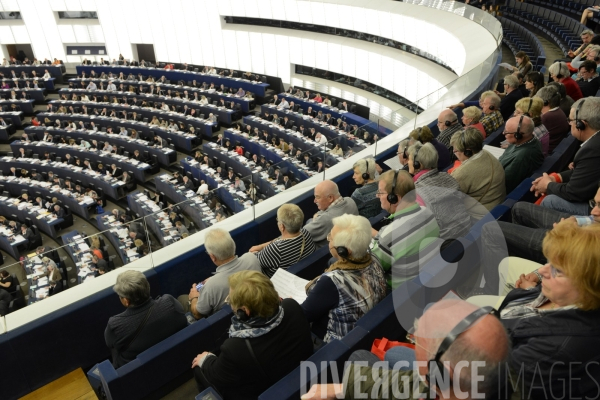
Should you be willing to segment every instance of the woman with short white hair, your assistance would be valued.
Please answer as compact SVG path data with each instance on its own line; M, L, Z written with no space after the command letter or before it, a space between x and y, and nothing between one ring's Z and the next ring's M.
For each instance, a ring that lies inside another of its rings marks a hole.
M566 63L567 62L556 62L550 66L548 70L550 76L554 82L562 83L565 87L567 95L571 97L575 101L582 99L583 95L579 86L570 76L570 71Z
M272 241L251 247L250 252L255 252L259 261L263 273L270 278L274 275L278 268L286 269L310 255L315 251L315 245L309 232L303 228L304 215L300 207L294 204L284 204L277 210L277 225L281 235Z
M313 323L312 328L317 335L322 336L324 342L329 342L335 339L341 339L355 327L357 321L386 296L386 282L383 270L378 259L370 255L369 248L371 241L371 225L365 217L347 214L332 219L333 228L327 238L331 255L337 260L323 274L307 284L306 289L308 296L302 306L308 321Z

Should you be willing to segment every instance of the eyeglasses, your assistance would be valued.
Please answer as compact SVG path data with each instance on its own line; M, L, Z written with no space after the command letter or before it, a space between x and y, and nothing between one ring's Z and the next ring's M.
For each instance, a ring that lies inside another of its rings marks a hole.
M577 121L575 119L567 118L568 125L569 123L570 125L573 121Z
M384 196L388 194L385 192L378 191L376 192L375 193L375 194L377 197L382 196Z
M589 201L589 205L592 209L599 206L599 203L597 202L593 199Z
M551 264L550 265L551 274L552 278L563 277L564 275L564 273L559 269L558 269Z
M330 242L332 240L331 233L332 232L328 233L327 237L326 238L327 241Z
M513 132L503 131L503 135L515 135L516 132Z

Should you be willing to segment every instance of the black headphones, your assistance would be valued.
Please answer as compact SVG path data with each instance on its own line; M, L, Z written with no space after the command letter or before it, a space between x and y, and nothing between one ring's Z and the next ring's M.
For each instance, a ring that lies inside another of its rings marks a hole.
M586 126L584 122L584 121L579 119L579 113L585 101L586 100L582 100L578 105L576 109L575 118L575 125L577 130L581 131L585 130Z
M428 372L426 375L426 380L430 385L432 382L431 376L437 374L438 377L443 376L443 372L445 368L444 364L440 359L454 342L455 342L459 335L463 333L482 317L489 314L495 315L495 310L491 307L487 307L479 308L468 315L451 330L441 343L433 359L429 360L428 365ZM436 379L436 383L440 382L443 384L438 386L440 390L448 390L448 387L452 379Z
M238 309L236 312L236 316L240 321L245 322L249 320L250 318L250 317L248 314L247 315L243 309Z
M559 73L560 74L554 75L557 77L555 78L562 79L564 76L563 75ZM563 64L565 64L565 66L567 65L563 62L559 62L560 67L562 67L558 70L560 71L560 69L562 69Z
M414 169L418 169L417 170L421 168L421 164L420 163L417 159L417 156L420 150L423 146L419 146L421 147L417 147L416 151L413 157L413 165Z
M363 180L368 181L370 178L370 174L368 172L369 167L368 160L365 160L366 164L366 172L362 173L362 176Z
M560 97L561 97L560 92L559 93L558 88L554 88L556 89L556 92L551 96L550 100L547 100L544 101L544 106L549 106L550 101L551 100L558 95Z
M524 116L525 115L521 115L518 125L517 130L514 134L514 138L517 140L520 140L524 137L523 136L520 132L521 126Z
M463 149L463 154L467 157L471 157L473 156L473 152L471 149L467 149L467 147L465 137L466 133L464 130L461 136L461 140Z
M396 183L399 172L399 170L395 170L392 184L392 188L391 193L388 194L386 198L389 203L392 204L397 204L399 200L397 194L395 193Z
M450 121L448 120L444 122L444 125L448 127L452 125L453 123L457 121L458 120Z

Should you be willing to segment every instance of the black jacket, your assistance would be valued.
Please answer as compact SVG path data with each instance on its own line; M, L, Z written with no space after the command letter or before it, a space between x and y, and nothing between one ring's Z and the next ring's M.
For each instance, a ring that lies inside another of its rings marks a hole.
M535 399L550 398L597 398L600 393L600 327L600 310L588 311L571 309L542 314L542 316L517 319L503 319L502 322L508 332L513 345L511 361L511 365L516 374L520 374L521 383L525 384L523 396ZM541 286L532 290L515 289L508 294L499 309L501 312L507 304L517 299L528 298L532 301L540 294Z
M279 326L261 336L248 339L257 360L267 376L262 375L255 359L251 355L244 338L228 338L220 348L221 352L218 357L209 356L204 362L201 369L206 381L219 391L225 400L230 399L234 400L257 399L260 394L294 369L299 366L301 361L305 360L312 355L313 349L309 325L299 304L291 299L284 299L281 304L284 311L284 316Z

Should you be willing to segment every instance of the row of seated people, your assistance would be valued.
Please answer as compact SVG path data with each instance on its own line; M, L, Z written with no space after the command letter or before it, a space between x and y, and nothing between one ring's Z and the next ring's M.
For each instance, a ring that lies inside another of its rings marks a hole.
M378 233L374 233L377 243L372 253L373 257L368 254L367 250L371 241L371 228L367 221L367 226L362 229L360 236L356 230L350 234L338 236L345 231L344 226L348 231L350 223L344 224L343 220L349 218L345 217L332 220L330 218L340 214L358 214L358 208L354 202L347 198L341 198L336 188L332 182L325 181L315 187L315 201L320 209L318 216L308 221L303 230L308 233L316 246L325 245L324 241L333 242L333 246L329 246L332 254L338 261L332 265L322 277L317 280L313 290L321 289L328 284L328 278L334 280L332 273L339 271L339 275L343 275L345 268L340 263L348 265L355 264L351 269L356 274L357 267L355 263L351 263L347 260L358 261L355 257L360 254L356 241L351 243L349 237L365 236L364 254L370 259L368 261L369 265L362 272L363 283L362 290L377 290L378 284L368 278L367 270L371 269L378 272L377 268L371 268L373 265L382 266L385 271L387 263L388 268L396 268L400 265L405 269L404 274L400 274L403 279L414 275L414 271L411 271L408 263L396 263L399 259L394 251L405 251L406 245L396 247L396 243L388 237L394 232L397 236L399 230L412 229L407 226L416 226L417 224L406 223L412 218L423 218L430 222L427 227L423 227L423 224L418 224L421 227L415 230L420 235L421 240L434 239L440 231L437 221L437 217L433 218L430 210L428 213L428 207L421 207L417 202L417 196L409 194L414 191L416 185L414 180L418 180L418 177L412 177L406 172L401 171L399 172L387 172L381 175L377 182L378 190L376 194L383 208L390 213L389 224ZM544 255L549 258L552 264L541 267L536 271L539 276L536 280L544 279L544 288L537 287L536 290L525 292L521 291L511 292L510 297L505 300L501 307L505 312L501 321L512 333L520 332L524 329L531 329L529 324L531 316L537 315L533 313L523 316L521 310L516 308L520 307L524 299L528 298L531 303L532 308L549 311L554 310L552 314L548 313L548 318L555 317L559 319L562 317L557 312L564 312L569 313L570 318L576 318L578 324L582 327L587 345L595 342L592 342L597 339L593 333L594 328L585 325L591 322L599 305L597 299L599 285L596 273L593 278L589 275L591 272L588 267L587 276L581 277L577 271L574 271L567 267L574 265L561 256L566 251L570 251L574 256L583 252L583 248L588 248L593 242L591 256L594 260L599 256L598 249L599 238L597 229L577 228L573 222L565 221L556 226L556 235L548 234L548 242L554 241L554 245L544 243ZM218 357L208 353L204 353L197 356L192 363L193 367L200 367L195 372L200 389L210 385L214 386L222 393L226 394L226 398L229 396L235 397L238 388L244 388L241 390L255 390L254 394L257 396L267 387L275 382L287 372L289 372L293 367L281 373L281 375L273 376L273 380L269 382L259 379L245 380L247 374L236 374L231 381L225 378L219 378L220 367L219 363L230 365L229 371L235 370L235 363L229 364L228 352L224 351ZM239 258L235 258L235 251L222 253L230 258L222 260L215 256L216 249L211 249L211 245L208 234L206 240L206 244L207 250L215 264L220 265L218 262L223 261L233 262L232 265L236 265L243 269L256 269L257 272L243 273L244 281L248 280L252 277L258 280L263 279L258 272L258 267L264 274L265 270L262 267L260 261L260 255L267 247L287 242L291 244L292 240L286 241L286 237L284 230L288 229L286 218L279 215L283 208L278 211L278 226L282 234L281 238L273 242L258 245L252 248L250 252L258 252L256 259L249 253ZM524 364L529 366L541 357L546 357L552 355L558 358L566 357L568 353L571 358L571 351L562 349L564 343L572 342L570 334L560 332L553 335L552 339L548 339L555 343L556 348L562 348L557 352L546 352L542 350L532 348L528 343L528 339L521 339L513 341L514 347L512 350L515 357L512 365L518 369ZM278 320L273 313L266 315L257 315L258 311L256 307L255 303L247 302L237 303L235 300L231 301L235 296L235 290L237 286L234 282L237 281L235 277L228 278L227 283L224 285L226 293L230 296L230 302L234 307L235 315L233 321L232 331L236 331L236 324L242 326L249 321L253 317L262 317L261 322ZM492 318L486 320L488 324L495 324L495 326L488 326L483 333L478 334L485 338L485 342L489 342L490 329L494 329L500 340L494 341L495 349L501 342L501 352L497 353L488 347L484 346L483 350L489 351L497 356L498 362L505 361L510 351L508 337L496 319ZM187 299L188 305L194 319L207 316L197 309L200 303L200 308L204 307L204 299L200 300L211 283L215 284L219 281L214 281L208 280L203 287L199 289L193 284ZM587 134L592 135L595 128L600 128L594 119L594 115L583 104L581 111L581 121L586 125L586 129L577 128L582 135ZM334 281L335 285L319 297L319 303L316 309L321 311L322 315L329 316L329 309L322 311L323 308L327 308L329 304L323 301L329 293L337 291L344 290L344 279L336 276ZM327 324L327 330L324 338L334 338L342 336L350 330L344 330L349 326L340 326L340 320L337 319L332 323ZM309 291L307 301L300 307L295 315L295 320L299 320L297 315L302 315L302 310L309 323L312 314L310 309L306 309L312 304L310 301L312 291ZM303 242L307 242L301 227L304 218L302 214L297 220L296 229L296 235L291 237L301 237ZM582 219L588 222L597 221L600 214L600 209L596 204L592 212L592 217ZM234 245L225 245L228 241L222 237L227 234L226 232L215 232L215 235L220 235L221 237L216 243L221 244L225 247L235 249ZM558 280L559 273L561 277L568 277L572 280L573 288L581 288L581 292L568 289L571 282ZM552 387L556 388L556 384L554 379L544 381L542 389ZM577 354L577 359L589 360L590 354L587 352L578 351ZM226 350L231 346L236 346L235 336L223 345L222 349ZM297 351L300 346L299 342L296 338L294 343L285 343L286 350L290 351L289 346L292 345ZM477 311L477 307L473 306L470 310L454 321L454 323L461 320L464 316ZM428 330L425 326L420 324L415 336L419 339L425 341L421 338L427 335L419 335L419 330ZM269 355L269 360L277 360L278 353L269 353L265 351L260 354ZM361 311L360 306L370 308L357 298L355 304L359 311L359 316ZM586 268L585 265L595 265L595 261L578 263L577 268ZM296 239L294 249L289 254L297 255L300 240ZM551 373L549 362L541 367L544 374ZM349 293L344 291L344 294L357 297L363 294L355 291ZM172 298L170 301L174 308L178 309L177 313L181 315L182 312ZM559 370L554 372L562 376L568 372L564 367ZM594 279L594 286L592 287L585 283L588 277ZM478 311L478 317L483 317L489 313L489 309L484 309L485 312ZM556 287L556 292L545 289L547 285L553 285L550 287ZM412 158L411 164L416 163L414 150L413 155L409 156L409 160ZM516 321L512 316L515 312L519 312L520 317ZM520 246L527 246L528 240L520 240ZM339 295L335 294L334 296L330 296L333 301L339 301ZM268 363L263 364L258 362L264 368L268 368L274 364ZM340 386L332 389L339 390L343 389L348 390L352 390L347 387ZM530 355L533 350L537 356L533 357L525 357L526 353ZM525 338L531 338L538 335L530 332ZM567 296L561 296L562 290L566 293L574 293L573 295ZM579 243L581 248L573 249L573 243ZM299 359L295 361L295 364L306 357L297 355ZM585 377L588 383L593 379L591 375ZM387 251L381 251L386 245L391 246ZM397 280L392 282L392 286L402 283ZM472 132L477 133L477 137L481 137L480 133L473 129ZM574 306L576 308L581 307L581 311L573 311ZM598 192L596 201L600 201L600 192ZM455 304L466 308L463 302ZM448 308L444 308L444 312L448 317ZM346 309L344 315L350 314L350 311ZM270 343L270 348L276 347L274 343ZM460 134L451 139L460 139ZM376 298L370 292L369 294L371 299ZM549 324L555 323L553 319L547 322ZM308 341L310 344L310 333L307 334ZM232 381L236 381L238 385L231 385ZM589 152L594 150L586 149L582 152ZM361 224L357 220L354 227ZM276 268L280 268L283 263L279 263ZM584 314L580 315L583 311L592 311ZM245 382L247 386L245 387L239 382ZM536 190L540 188L537 186L541 180L536 183ZM418 352L414 357L419 360ZM412 378L412 370L409 370L409 374ZM590 390L583 387L578 390ZM196 310L193 312L194 304L196 304ZM238 362L240 352L237 350ZM288 232L287 238L290 238L290 232ZM521 284L518 280L515 284L519 285ZM408 212L416 210L418 211L415 213ZM529 382L527 389L532 386ZM451 326L445 329L452 330ZM566 176L571 174L568 170ZM453 319L457 316L451 314ZM558 259L553 259L553 254ZM187 300L183 298L183 304ZM258 281L252 282L257 285ZM359 173L360 169L354 172ZM406 256L406 253L399 256ZM557 271L552 270L553 266ZM436 319L442 318L439 315ZM369 173L365 173L369 178ZM323 240L323 235L327 236ZM277 254L282 254L280 250ZM495 290L499 287L495 285ZM276 294L274 298L279 298ZM471 325L475 322L471 320ZM478 341L479 345L481 345L481 341ZM435 347L433 353L436 354ZM592 126L587 127L588 123ZM267 280L264 284L268 285ZM279 347L278 352L282 351ZM575 258L577 261L581 258ZM260 343L258 340L254 343ZM383 278L382 272L380 277ZM401 235L404 237L409 235ZM550 249L554 249L555 253ZM396 274L395 278L399 278ZM347 323L347 319L343 320ZM251 321L250 325L255 321ZM416 232L409 232L415 234ZM391 266L394 261L393 267ZM308 330L308 324L306 326ZM282 365L275 362L278 365Z
M154 102L156 103L142 101L140 107L154 111L158 111L160 116L153 114L151 122L143 121L150 124L165 127L170 130L175 131L188 132L201 138L201 132L196 132L196 128L191 123L188 125L180 121L177 125L173 120L168 118L168 114L175 113L188 117L194 118L202 125L209 123L215 126L219 123L215 114L210 113L206 119L198 110L185 106L181 109L174 105L170 107L166 104L162 102ZM101 107L89 109L86 104L83 104L80 109L78 104L74 103L82 100L59 101L48 104L47 109L58 114L75 114L95 116L101 116L136 121L144 119L134 111L129 111L127 107L131 105L125 96L120 102L115 98L109 105L101 100L98 104L103 106Z
M16 80L3 80L0 86L1 89L21 89L25 90L34 89L43 89L45 88L44 84L36 79L32 80L26 80L22 81ZM5 97L8 98L10 97Z
M144 77L139 73L137 77L131 73L127 76L122 72L117 75L107 74L103 73L98 76L90 76L86 78L84 71L78 79L69 79L69 89L73 89L84 88L88 90L97 90L118 91L123 92L128 91L140 94L144 93L149 94L163 94L172 92L175 98L177 92L181 98L184 93L180 89L186 86L192 89L196 88L207 91L216 92L226 95L230 95L235 98L245 98L254 99L254 94L241 88L228 87L223 84L216 86L214 82L209 83L205 82L199 82L195 80L187 81L181 80L175 83L171 83L165 76L155 80L153 76ZM131 83L136 82L137 88ZM110 80L106 83L101 80ZM120 82L118 85L114 81Z
M1 235L7 237L11 243L15 240L15 236L20 235L29 242L24 245L24 249L31 249L36 247L36 242L41 242L41 237L37 238L32 228L25 223L22 223L18 221L9 219L3 216L0 216L0 223ZM58 214L64 214L64 210L59 207L59 210L52 208L48 208L48 212L52 213L59 219ZM31 202L28 198L27 194L25 194L14 200L17 202ZM39 236L38 232L37 236Z
M66 107L56 106L63 101L102 103L106 103L118 105L123 105L138 106L144 108L154 108L159 110L177 113L187 116L196 118L205 119L204 115L200 110L187 105L168 104L163 101L154 101L125 96L111 96L105 95L101 97L93 95L90 99L85 92L80 96L76 93L72 93L69 99L64 92L61 96L61 102L51 103L48 104L48 111L55 108L57 113L78 113L79 107L70 106ZM121 114L125 119L142 120L142 116L136 114L134 118L130 118L134 112L123 111L119 112L115 111L114 116ZM217 103L217 106L222 107L236 111L240 111L239 105L232 102L228 104L224 103L221 105ZM210 112L206 120L213 123L217 124L217 117ZM112 111L107 111L105 106L97 115L113 115ZM84 104L81 108L81 112L88 115L88 106ZM94 113L93 109L89 114Z
M101 97L93 93L95 89L88 89L91 84L84 90L78 89L63 90L59 91L62 100L69 100L69 94L72 101L115 103L117 104L122 103L141 106L145 103L151 106L156 102L163 108L165 103L148 101L148 96L143 98L127 97L128 95L141 94L146 94L158 99L164 98L199 103L202 107L211 104L221 108L230 109L241 113L241 108L240 104L233 101L226 101L222 98L211 103L204 95L198 96L198 92L194 92L191 97L187 91L155 90L151 85L147 90L141 85L137 88L130 86L125 90L117 90L124 93L121 97L105 95ZM170 109L174 111L181 112L185 109L191 112L193 107L189 105L182 107L178 105L169 105ZM199 114L200 110L194 110ZM124 89L122 86L117 89ZM74 93L73 94L73 90L78 90Z
M25 83L28 84L30 80L37 82L37 81L45 79L49 79L52 77L49 71L46 69L43 75L39 74L35 71L31 71L29 74L27 71L22 71L18 75L13 69L6 75L2 72L0 72L0 79L5 80L7 79L13 81L13 79L16 86L17 81L20 85L22 83L17 80L25 80Z
M4 93L0 93L0 96L2 96L2 99L11 100L30 100L31 98L29 94L24 90L19 93L18 93L14 90L9 91L11 92ZM36 87L32 87L30 88L26 88L29 89L39 89ZM2 89L8 89L3 87Z
M216 178L223 180L229 180L235 189L246 193L252 201L256 202L260 194L255 184L249 183L248 190L241 174L236 175L231 167L227 167L223 168L216 158L213 159L200 151L196 151L193 159L202 165L215 169ZM267 174L268 180L272 182L276 185L282 185L284 189L288 189L297 183L290 179L289 174L284 174L281 170L280 166L274 165L273 160L267 160L265 156L261 156L244 151L242 146L229 147L225 144L223 147L230 151L235 150L238 155L246 157L246 161L250 167L259 168Z
M208 66L196 66L185 63L181 64L180 68L174 68L174 64L168 63L163 66L165 70L173 70L175 69L183 71L190 71L199 72L203 74L218 75L228 77L240 77L252 81L258 81L261 76L248 72L236 71L232 69L224 69L218 70L214 67ZM118 61L125 64L120 64L113 58L113 65L127 65L143 67L147 67L152 65L144 60L139 62L134 60L130 61L123 59ZM111 75L114 77L115 75L111 73L107 74L103 73L97 74L92 70L89 75L91 77L100 77L104 74L105 77L100 79L110 79ZM83 65L92 65L92 62L88 60L84 60ZM100 65L109 65L108 61L101 60ZM141 80L140 78L141 72L135 79ZM122 77L122 73L121 73L117 76Z
M12 65L28 65L32 66L49 65L62 65L62 61L56 58L52 61L46 58L45 57L43 61L39 61L37 58L33 58L33 60L29 60L28 57L24 57L22 61L18 59L13 56L10 56L9 59L3 58L2 62L0 66L5 67Z
M246 134L251 138L255 138L268 149L275 151L279 151L288 156L292 162L299 165L306 170L321 173L328 167L338 162L337 160L328 153L325 162L321 156L313 156L307 151L300 148L296 148L293 143L286 142L285 138L275 135L271 135L266 131L259 133L257 128L253 129L248 125L244 128L237 126L241 133ZM264 170L269 170L268 174L271 179L275 178L273 171L277 169L272 160L267 160L265 156L261 156L245 151L244 147L238 142L232 143L231 139L219 135L217 139L217 145L230 151L235 151L239 156L244 156L251 162L259 166ZM330 151L331 155L342 156L343 152L337 143ZM352 148L347 153L346 157L352 156ZM278 183L283 177L277 177ZM315 134L320 136L320 133ZM310 151L310 148L305 149Z
M30 174L26 169L18 169L12 166L8 172L7 176L18 178L22 181L35 185L49 183L52 190L61 190L61 194L72 198L81 203L87 204L90 211L96 210L98 205L102 206L106 205L106 200L100 188L95 190L82 184L81 182L73 181L71 177L61 178L52 172L44 173L39 173L33 169ZM22 194L22 200L32 203L43 208L47 208L51 213L58 206L60 210L57 215L60 218L64 217L67 213L63 204L57 197L47 197L45 202L41 196L30 197L26 194ZM89 165L89 161L85 161L87 164L82 165ZM103 167L100 163L98 167ZM92 200L87 201L88 198Z
M355 113L356 109L356 106L350 105L345 101L341 101L337 102L335 98L330 99L328 95L323 98L320 93L316 92L311 92L308 90L304 90L297 88L291 85L285 92L287 94L301 99L312 100L317 103L325 105L331 107L335 107L342 111Z
M172 179L176 184L185 186L190 190L195 190L197 186L196 194L200 195L209 208L214 214L218 222L223 220L233 214L222 203L215 191L209 191L207 183L203 180L196 182L185 174L175 170L172 175ZM168 214L170 222L175 226L178 221L184 221L184 217L179 207L171 200L166 197L164 193L156 192L152 195L149 191L145 190L146 196L162 208L166 202L167 207L169 210Z
M320 110L319 111L313 110L311 106L307 107L307 110L302 109L299 104L296 104L292 101L288 102L285 98L279 99L276 94L270 104L276 105L278 111L285 117L286 110L308 116L313 120L322 123L327 124L331 129L335 129L346 133L350 138L357 137L369 144L376 142L379 138L377 134L371 134L358 126L349 124L340 118L336 118L331 115ZM275 122L283 126L282 122L282 118L275 113L271 114L265 111L261 118L271 121L275 120Z

